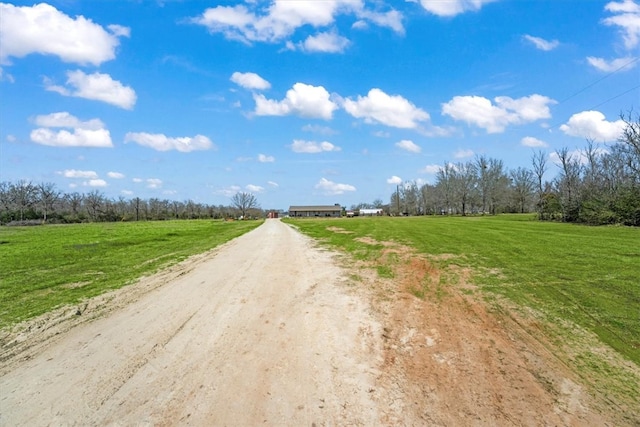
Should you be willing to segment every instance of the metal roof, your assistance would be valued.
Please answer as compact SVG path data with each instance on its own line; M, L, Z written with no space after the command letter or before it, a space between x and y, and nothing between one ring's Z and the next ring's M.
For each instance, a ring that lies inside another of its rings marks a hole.
M343 207L332 205L320 205L316 206L289 206L289 212L296 211L307 211L328 212L341 211Z

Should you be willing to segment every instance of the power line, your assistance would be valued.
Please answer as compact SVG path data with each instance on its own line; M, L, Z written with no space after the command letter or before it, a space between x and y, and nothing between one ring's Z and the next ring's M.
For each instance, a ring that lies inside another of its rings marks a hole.
M632 64L640 60L640 56L634 58L628 62L616 69L610 72L604 76L591 83L564 99L558 102L558 105L563 103L573 98L583 92L599 83L604 80L613 75ZM596 107L591 107L594 108Z
M625 91L606 100L594 106L589 108L589 110L595 109L596 108L606 103L624 95L636 89L640 89L640 84L636 86L631 88Z

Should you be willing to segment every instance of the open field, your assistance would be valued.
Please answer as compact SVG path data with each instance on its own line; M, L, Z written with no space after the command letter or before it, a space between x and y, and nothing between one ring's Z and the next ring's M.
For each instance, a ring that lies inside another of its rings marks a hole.
M505 215L494 217L431 217L286 220L305 233L326 244L349 254L348 258L367 269L372 267L380 283L395 282L402 292L408 292L425 303L401 308L395 315L405 319L406 328L429 330L446 316L445 325L466 322L467 327L475 327L474 314L466 321L449 316L467 316L465 306L481 298L498 325L516 340L533 338L547 353L546 360L554 359L574 374L578 382L607 406L616 407L631 426L640 421L635 414L640 406L640 238L640 229L620 227L588 227L557 223L538 222L531 215ZM539 382L546 384L560 396L562 387L558 380L550 380L544 373L534 375ZM401 294L384 290L380 294L381 300L395 301ZM405 363L410 369L418 363L410 359ZM360 281L359 273L354 273L353 281ZM502 357L499 348L495 357Z
M636 426L640 424L640 367L602 343L598 336L573 322L552 304L530 308L512 301L496 290L517 285L477 249L468 255L453 252L421 253L408 245L420 229L430 227L432 232L472 222L465 219L367 219L290 221L346 250L331 251L275 219L221 246L151 273L129 285L71 306L62 307L3 331L0 359L0 425L148 423L203 425L588 425ZM478 219L467 231L497 228L507 235L510 225L528 225L523 221L507 217ZM231 224L210 224L200 235ZM388 240L378 240L370 230L383 230ZM90 268L100 268L97 256ZM149 250L145 259L155 259Z
M640 229L623 227L591 227L534 221L531 216L512 215L491 217L457 217L365 218L334 220L329 223L325 220L290 221L305 233L352 253L358 258L379 258L383 245L365 245L357 240L366 236L380 242L393 241L414 248L418 253L440 256L439 265L453 264L475 268L474 282L484 290L505 296L519 304L539 310L554 318L574 322L598 335L600 339L636 363L640 365ZM327 230L327 226L340 228L353 233L337 233ZM424 289L416 287L415 294L424 297ZM456 255L452 257L441 257L445 254Z
M74 303L126 285L143 276L215 247L260 225L261 221L236 222L208 221L191 221L140 222L130 223L103 223L26 227L0 227L0 328L46 313L57 306Z

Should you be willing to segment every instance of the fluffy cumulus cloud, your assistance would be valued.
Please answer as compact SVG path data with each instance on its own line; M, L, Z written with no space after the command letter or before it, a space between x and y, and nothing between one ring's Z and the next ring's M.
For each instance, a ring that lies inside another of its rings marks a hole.
M93 119L86 121L82 121L76 117L67 112L59 112L46 115L38 115L34 120L35 124L39 127L30 132L30 137L31 141L42 145L60 147L112 147L113 145L109 131L105 127L104 123L98 119Z
M197 135L193 137L168 137L164 134L138 133L130 132L125 135L125 142L134 142L142 146L152 148L158 151L166 151L175 150L181 152L188 152L215 149L215 146L208 137L201 135Z
M340 183L336 183L326 179L327 178L322 178L315 186L316 189L320 190L323 194L328 195L338 195L343 194L346 192L351 192L356 191L356 187L352 185Z
M267 8L263 7L263 3L250 1L245 4L230 6L219 6L208 8L200 15L191 19L192 23L204 26L212 33L221 33L228 39L241 41L245 43L260 42L279 42L292 36L296 30L304 26L309 26L315 28L325 28L333 26L337 17L341 15L354 15L358 20L389 28L399 33L403 33L404 29L402 25L401 15L395 11L382 11L367 9L363 0L303 1L273 0Z
M125 177L125 175L123 173L111 171L107 173L107 175L108 177L114 179L124 179Z
M275 157L263 154L259 154L258 157L258 161L262 163L270 163L275 161Z
M489 133L502 133L507 126L528 123L543 119L547 119L551 117L549 105L557 102L545 96L535 94L530 96L514 99L507 97L495 97L495 104L489 99L478 96L457 96L442 106L442 113L455 119L484 129Z
M97 65L115 58L116 50L119 44L119 37L128 37L130 33L128 28L117 25L110 25L106 29L90 20L80 16L72 18L59 11L54 7L44 3L20 7L5 3L0 3L0 16L2 16L2 25L0 25L0 63L6 64L10 63L10 57L21 58L30 54L55 55L65 62Z
M398 185L402 183L403 182L401 178L397 176L394 175L386 180L387 183L389 184Z
M106 181L102 179L91 179L91 180L83 182L83 186L94 187L107 187L108 185Z
M366 97L358 96L356 100L346 99L343 102L343 108L351 115L356 118L362 118L365 122L370 124L379 123L391 127L411 129L417 128L421 122L427 122L430 118L429 114L417 107L401 96L397 95L389 95L377 88L372 88Z
M538 148L547 147L548 145L547 143L541 140L534 137L523 137L521 141L521 145L527 147Z
M342 53L349 46L350 42L347 38L341 36L335 31L331 31L327 32L323 32L312 36L308 36L306 40L297 44L289 43L286 45L292 50L299 49L299 50L310 53L316 52L331 53Z
M244 88L252 90L265 90L270 88L271 84L256 73L249 72L245 73L238 72L234 72L231 77L230 80L235 83Z
M414 153L420 153L421 151L421 147L414 143L413 141L409 140L401 140L395 144L395 146L403 150L408 151Z
M320 142L300 140L294 140L290 147L291 147L292 151L298 153L307 153L312 154L324 152L330 152L341 151L341 148L327 141Z
M621 135L625 126L624 121L620 119L613 122L607 121L604 115L598 111L584 111L571 116L567 123L563 124L560 128L565 134L572 136L591 139L600 142L616 141Z
M452 17L468 11L478 11L486 4L496 0L420 0L420 3L424 9L433 14L443 17Z
M110 75L96 72L91 74L85 74L82 70L67 71L67 79L66 86L55 85L48 79L45 80L45 85L47 90L56 92L62 95L101 101L126 109L132 109L137 99L135 91L131 87L125 86L120 82L112 79Z
M319 118L327 120L331 119L334 111L338 108L337 104L332 101L330 95L324 87L320 86L314 86L301 83L295 83L291 89L287 91L286 96L282 101L272 100L266 98L261 94L254 94L254 98L256 105L255 110L255 114L261 116L275 116L296 115L307 118Z
M622 44L624 49L628 54L619 58L607 59L591 56L587 57L587 62L593 67L600 71L609 73L615 71L622 70L627 71L632 69L638 64L635 60L637 55L636 49L640 42L640 4L633 0L612 1L605 5L605 10L613 15L601 20L604 25L610 26L618 29L622 38Z
M530 43L534 45L537 49L545 51L550 51L558 47L560 44L558 40L553 40L549 41L542 38L529 35L523 35L523 39Z
M66 178L77 179L98 179L98 174L94 171L77 170L73 169L69 169L62 171L58 172L58 174Z

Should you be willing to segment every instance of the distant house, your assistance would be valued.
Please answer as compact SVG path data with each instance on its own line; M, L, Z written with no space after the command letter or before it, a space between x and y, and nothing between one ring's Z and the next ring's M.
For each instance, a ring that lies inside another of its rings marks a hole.
M379 208L375 208L377 209L360 209L359 211L359 215L362 216L382 216L383 214L383 209Z
M340 217L342 213L342 207L338 204L334 205L329 205L307 206L289 206L289 217Z

